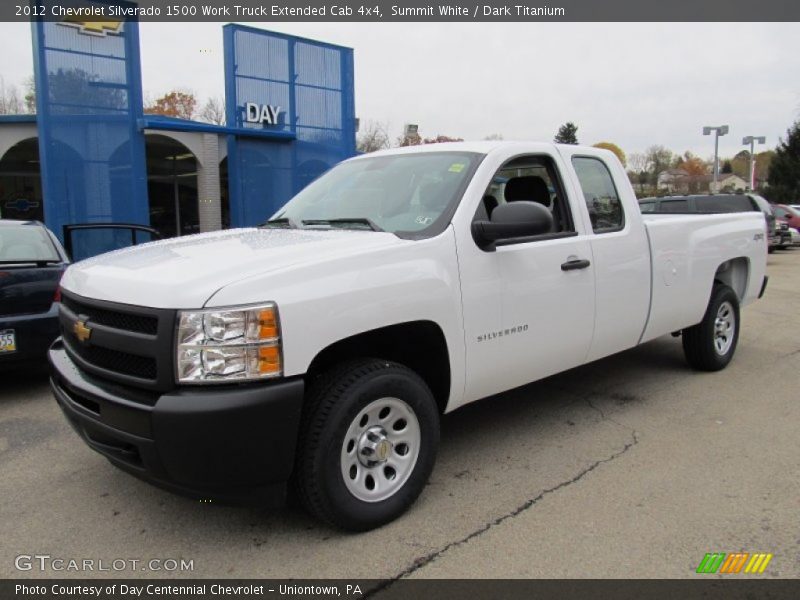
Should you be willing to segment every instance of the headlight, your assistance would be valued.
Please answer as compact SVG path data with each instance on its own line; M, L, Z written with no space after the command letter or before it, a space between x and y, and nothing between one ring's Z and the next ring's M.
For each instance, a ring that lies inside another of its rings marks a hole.
M222 382L260 379L282 375L281 341L277 308L274 302L262 305L218 310L179 311L176 350L177 379L179 383Z

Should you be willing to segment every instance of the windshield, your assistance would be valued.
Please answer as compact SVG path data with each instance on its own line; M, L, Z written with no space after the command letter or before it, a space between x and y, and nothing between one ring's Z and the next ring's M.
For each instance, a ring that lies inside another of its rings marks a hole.
M444 229L451 216L450 208L465 187L481 156L474 153L445 151L413 154L369 157L342 163L331 170L305 188L272 217L271 222L314 228L351 228L382 230L394 233L435 234Z
M53 244L45 230L41 226L29 225L1 225L0 230L0 262L32 262L51 261L60 262L60 258Z

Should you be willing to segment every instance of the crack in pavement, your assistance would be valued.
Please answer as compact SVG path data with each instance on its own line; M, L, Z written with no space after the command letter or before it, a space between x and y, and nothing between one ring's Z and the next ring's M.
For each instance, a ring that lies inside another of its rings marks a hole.
M494 519L463 537L447 544L440 549L418 558L408 567L399 573L366 592L364 597L370 597L391 587L394 583L433 562L450 550L463 545L510 519L514 518L532 507L547 496L554 493L579 481L600 466L613 461L622 456L639 443L637 432L633 429L623 426L631 430L631 440L624 445L622 449L607 457L594 462L570 479L562 482L553 487L544 490L534 497L529 499L511 511ZM599 412L604 420L609 420L600 409L596 407L587 399L587 403L595 410ZM622 425L615 421L611 420L618 425Z

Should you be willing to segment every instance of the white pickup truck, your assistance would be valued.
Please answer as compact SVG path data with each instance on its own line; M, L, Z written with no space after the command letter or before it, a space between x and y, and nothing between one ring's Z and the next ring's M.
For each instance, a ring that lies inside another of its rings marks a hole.
M622 166L611 153L594 148L536 143L484 143L442 144L386 151L346 160L309 185L261 227L202 234L120 250L71 265L62 279L61 336L49 351L53 391L60 407L86 443L119 467L157 485L201 499L268 504L284 500L290 482L311 514L350 531L370 529L396 518L414 502L432 471L437 451L440 415L463 405L627 349L666 334L681 332L688 364L699 370L719 370L732 360L740 328L739 308L764 294L767 247L762 213L642 216Z

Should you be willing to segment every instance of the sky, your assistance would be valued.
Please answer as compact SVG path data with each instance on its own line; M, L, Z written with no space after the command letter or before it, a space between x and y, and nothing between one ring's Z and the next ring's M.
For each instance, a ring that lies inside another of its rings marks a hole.
M349 46L355 49L356 112L362 123L376 121L387 125L393 138L401 134L404 123L416 123L424 138L440 134L477 140L498 133L508 140L551 141L561 123L574 121L580 143L614 142L629 154L659 143L678 153L688 150L704 158L713 156L713 137L702 137L702 126L729 124L730 134L720 139L720 156L731 156L741 150L743 135L765 135L768 143L760 149L773 148L800 114L800 23L542 23L248 23L260 27ZM153 98L176 88L192 90L202 103L208 96L223 96L222 23L144 23L140 25L144 94ZM6 84L21 85L32 72L29 25L0 22L0 73Z

